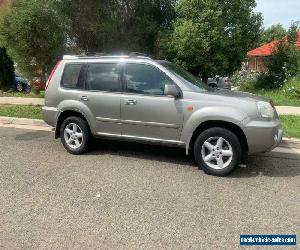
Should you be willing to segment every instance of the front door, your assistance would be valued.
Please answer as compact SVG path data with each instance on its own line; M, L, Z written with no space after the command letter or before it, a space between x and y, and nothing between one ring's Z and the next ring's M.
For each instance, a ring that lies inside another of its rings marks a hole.
M128 63L125 65L124 76L124 82L126 93L121 99L121 110L122 132L122 136L143 138L152 140L173 141L179 141L183 122L183 111L181 99L177 99L170 97L164 95L164 88L166 84L174 84L172 80L164 73L159 69L149 64Z

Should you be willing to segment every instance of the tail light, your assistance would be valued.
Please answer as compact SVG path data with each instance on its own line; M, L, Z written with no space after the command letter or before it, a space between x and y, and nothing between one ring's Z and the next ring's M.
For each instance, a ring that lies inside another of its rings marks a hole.
M55 73L55 72L59 65L61 61L58 61L54 67L46 83L45 89L46 91L51 80Z

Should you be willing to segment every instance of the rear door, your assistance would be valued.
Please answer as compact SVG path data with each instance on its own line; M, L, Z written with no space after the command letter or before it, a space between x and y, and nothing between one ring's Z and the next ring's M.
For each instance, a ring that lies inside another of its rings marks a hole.
M82 92L81 100L87 105L89 109L92 113L95 119L96 123L96 133L102 135L121 135L120 110L121 91L120 74L120 68L118 63L91 63L87 65L86 74L85 87L86 91Z
M126 63L124 71L124 85L126 93L124 95L121 99L121 109L122 131L122 136L145 138L152 140L173 141L179 141L183 122L183 111L181 99L177 99L170 97L164 95L164 88L166 84L174 84L172 80L163 72L154 66L144 63Z

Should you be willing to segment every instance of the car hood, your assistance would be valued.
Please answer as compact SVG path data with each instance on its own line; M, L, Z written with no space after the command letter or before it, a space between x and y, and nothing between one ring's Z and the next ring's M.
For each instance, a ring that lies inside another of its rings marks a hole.
M196 92L184 91L184 98L190 102L193 102L195 106L199 108L210 107L230 107L234 109L239 110L243 112L249 117L258 117L257 102L260 101L268 101L266 98L247 93L237 91L223 90L214 90L216 91Z
M246 99L250 100L259 101L269 101L268 99L261 96L255 95L254 94L237 91L225 90L216 90L208 93L211 93L209 94L220 96L236 98Z
M246 101L244 102L251 101L249 102L265 101L269 101L267 98L249 93L242 92L238 91L234 91L222 89L218 89L216 90L212 90L205 92L195 92L191 91L186 92L189 98L193 99L198 100L201 95L201 99L204 95L207 98L217 100L226 102L230 100L241 101Z

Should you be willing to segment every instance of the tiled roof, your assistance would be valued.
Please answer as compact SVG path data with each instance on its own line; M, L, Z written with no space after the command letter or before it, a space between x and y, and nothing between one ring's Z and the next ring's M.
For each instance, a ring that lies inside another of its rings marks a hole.
M272 42L265 44L259 47L248 52L247 55L249 57L266 56L270 56L273 52L277 45L278 41L272 41ZM295 44L296 46L300 48L300 29L298 32L298 38L296 43Z

